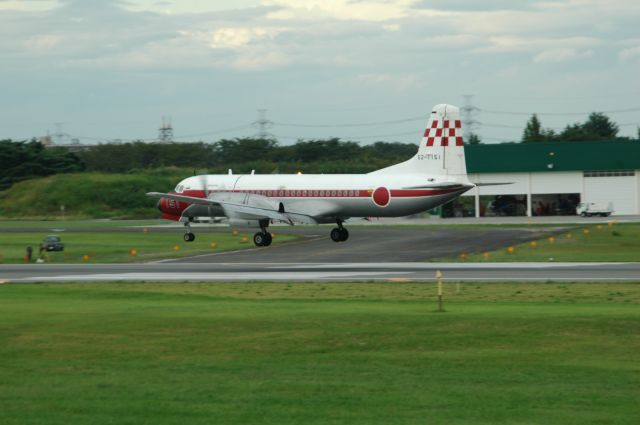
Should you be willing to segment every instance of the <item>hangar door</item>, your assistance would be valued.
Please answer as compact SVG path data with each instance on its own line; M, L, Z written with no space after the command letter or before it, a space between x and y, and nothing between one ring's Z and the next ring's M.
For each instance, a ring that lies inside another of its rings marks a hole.
M612 203L615 215L636 214L637 196L635 173L633 170L622 170L620 171L584 171L584 197L583 202Z

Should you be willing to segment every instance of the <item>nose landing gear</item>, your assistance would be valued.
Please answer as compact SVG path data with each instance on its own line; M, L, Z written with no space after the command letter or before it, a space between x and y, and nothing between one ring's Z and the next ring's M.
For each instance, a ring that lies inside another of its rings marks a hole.
M190 223L186 221L185 226L187 228L187 232L184 235L184 241L187 242L193 242L195 239L195 235L191 230Z
M331 230L330 235L331 239L335 242L343 242L347 240L349 236L349 233L347 229L343 227L342 222L343 224L343 221L338 219L337 222L338 227Z

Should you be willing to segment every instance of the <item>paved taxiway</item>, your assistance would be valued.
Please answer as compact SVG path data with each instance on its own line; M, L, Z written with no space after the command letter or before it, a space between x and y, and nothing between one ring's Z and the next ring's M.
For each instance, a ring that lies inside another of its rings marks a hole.
M301 240L292 243L232 252L209 254L180 259L162 261L176 263L216 263L227 262L250 263L296 263L368 263L389 262L417 262L457 256L464 252L482 252L545 237L550 234L557 233L567 227L547 228L470 228L438 228L403 226L349 226L350 236L348 242L336 243L330 240L328 234L332 226L312 226L314 227L294 228L276 227L272 229L275 234L293 232L303 236Z
M27 265L4 265L0 270L0 281L17 283L38 282L107 282L120 281L175 282L198 281L410 281L433 281L437 270L443 271L445 281L589 281L597 282L640 281L640 263L484 263L480 264L466 263L410 263L347 263L337 264L315 263L227 263L205 264L200 263L148 264L56 265L49 264Z

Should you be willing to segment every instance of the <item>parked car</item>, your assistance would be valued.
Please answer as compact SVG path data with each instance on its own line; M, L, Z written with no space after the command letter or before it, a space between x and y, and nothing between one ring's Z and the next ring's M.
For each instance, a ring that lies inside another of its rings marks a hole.
M61 240L61 237L57 235L48 235L43 239L42 244L42 248L47 251L64 251L64 245Z

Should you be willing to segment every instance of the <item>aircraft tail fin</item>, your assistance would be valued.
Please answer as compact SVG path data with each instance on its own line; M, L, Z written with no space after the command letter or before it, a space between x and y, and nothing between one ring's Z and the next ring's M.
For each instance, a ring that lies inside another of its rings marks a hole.
M446 176L453 180L464 183L468 182L467 178L465 156L461 120L458 107L445 104L440 104L433 107L429 120L417 153L414 157L402 163L398 164L375 171L370 174L420 174L440 176Z

